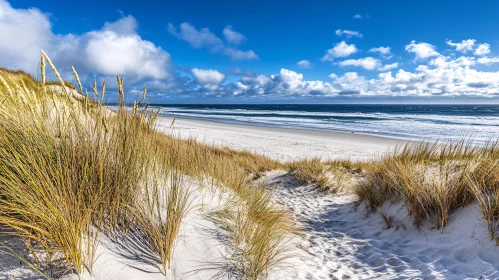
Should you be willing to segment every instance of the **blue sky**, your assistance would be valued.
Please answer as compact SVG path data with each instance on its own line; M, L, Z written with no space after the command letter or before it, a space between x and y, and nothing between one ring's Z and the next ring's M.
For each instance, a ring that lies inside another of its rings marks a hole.
M212 103L260 103L301 102L305 103L340 102L365 103L424 102L497 102L495 97L499 92L499 42L497 37L499 1L223 1L70 1L0 0L0 33L5 34L0 41L0 66L23 69L35 75L40 49L44 49L66 77L70 78L69 67L74 64L85 81L113 79L113 73L124 76L130 93L147 83L155 102Z

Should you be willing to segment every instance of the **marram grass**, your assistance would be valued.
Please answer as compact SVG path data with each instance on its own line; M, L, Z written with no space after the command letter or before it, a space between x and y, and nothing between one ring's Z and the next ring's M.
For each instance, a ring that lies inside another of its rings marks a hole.
M247 180L249 174L282 168L282 164L265 157L246 152L238 152L225 148L218 148L162 134L152 129L160 111L147 110L150 102L144 104L146 88L141 99L134 102L130 113L125 102L124 79L117 77L120 102L117 110L113 112L103 105L106 82L98 90L96 81L91 89L96 99L90 99L74 67L72 69L78 88L65 82L47 55L42 50L41 61L41 82L23 72L0 69L0 194L0 223L9 227L20 237L24 239L36 267L44 269L61 265L77 273L92 272L101 230L123 232L136 227L144 233L154 253L158 256L163 272L170 268L176 240L181 228L182 221L190 208L190 192L184 180L186 176L198 180L202 185L216 187L235 194L243 202L237 227L248 225L237 244L239 250L229 259L237 259L244 277L252 279L264 278L270 269L284 258L284 240L296 230L286 211L272 209L268 191L252 187ZM46 63L53 70L58 82L51 82L46 80Z

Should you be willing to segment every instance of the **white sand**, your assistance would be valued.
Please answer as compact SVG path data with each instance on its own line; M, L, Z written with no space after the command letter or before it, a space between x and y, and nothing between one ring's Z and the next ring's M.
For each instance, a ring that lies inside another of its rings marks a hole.
M385 205L383 211L396 220L393 228L387 230L379 215L375 213L367 216L364 206L355 207L356 196L348 194L323 194L313 187L298 184L293 176L281 171L272 171L260 180L274 187L275 201L291 209L294 217L305 229L305 234L298 238L296 246L300 251L286 270L278 271L271 275L270 279L499 279L499 247L489 240L486 225L477 206L473 205L455 212L443 232L425 228L419 232L414 228L403 205ZM171 119L159 119L159 129L185 138L190 137L206 143L253 151L281 160L289 160L308 157L366 159L389 150L394 146L404 142L378 137L307 130L283 129L230 125L204 121L182 119L175 122L174 129L169 128ZM166 279L220 279L217 273L224 271L218 265L224 262L223 257L228 249L219 238L221 231L218 226L203 216L206 211L219 207L219 199L193 185L199 206L203 201L206 207L198 207L190 213L183 226L171 269L168 273ZM125 242L124 247L103 236L91 279L136 279L147 280L166 278L148 256L133 250L140 248ZM36 275L12 257L0 253L0 279L22 279ZM73 275L66 278L78 279Z
M167 272L166 276L161 273L158 259L148 249L143 237L136 237L130 234L124 239L112 240L105 236L101 236L101 243L96 254L97 258L94 267L94 271L91 277L87 275L84 279L146 280L165 279L197 279L201 280L214 278L219 273L223 273L221 264L225 263L226 247L220 238L221 230L218 226L204 216L207 212L218 210L222 202L219 194L214 194L209 190L200 188L198 184L191 181L190 185L192 196L192 209L183 221L173 256L171 267ZM64 278L78 280L77 275Z
M299 246L306 252L306 256L293 260L296 273L288 279L499 279L499 247L495 246L495 242L489 240L487 226L477 206L473 204L463 209L457 210L450 218L449 223L443 231L424 229L420 232L412 226L412 221L408 215L404 205L384 205L383 211L395 219L394 227L387 230L379 214L374 213L367 216L364 206L355 207L356 196L346 194L323 194L312 186L300 186L292 176L283 172L271 172L263 180L275 187L275 196L278 201L292 209L294 216L306 230Z
M175 247L171 269L167 272L166 276L161 273L158 260L147 247L143 237L129 234L125 238L109 237L104 234L100 234L100 242L98 246L92 275L84 274L80 278L75 274L66 275L61 279L72 280L83 279L116 280L129 280L184 279L227 279L227 273L225 265L225 259L229 247L224 244L223 231L213 222L204 215L219 209L225 200L224 195L205 188L200 188L198 184L192 181L189 183L192 194L192 209L183 220L177 243ZM0 250L0 279L44 279L24 264L20 263L18 259ZM20 240L14 236L1 240L25 257L26 252L25 248Z
M304 256L292 260L293 272L278 276L282 279L467 279L499 279L499 247L495 246L495 242L489 240L487 226L476 204L454 212L443 231L432 230L427 227L420 231L415 229L404 205L384 205L383 212L396 220L393 228L387 230L379 214L373 213L367 216L367 212L362 205L355 207L356 197L350 194L323 194L313 187L300 185L292 176L283 172L273 171L261 180L275 187L275 199L280 203L292 209L295 217L306 230L298 246L305 251ZM258 152L282 160L289 160L307 157L369 159L375 153L380 154L403 142L384 138L351 134L291 129L282 129L221 124L207 121L181 119L175 122L176 132L183 137L193 137L204 142ZM169 127L169 120L163 120L163 128Z
M406 142L386 138L356 134L311 130L294 129L261 127L241 125L225 124L210 121L187 119L177 119L174 124L173 129L169 129L173 118L160 117L157 122L159 130L186 138L191 137L201 142L238 149L242 149L266 155L278 160L285 161L304 158L317 157L324 159L334 159L338 158L349 159L370 159L389 150L397 145Z

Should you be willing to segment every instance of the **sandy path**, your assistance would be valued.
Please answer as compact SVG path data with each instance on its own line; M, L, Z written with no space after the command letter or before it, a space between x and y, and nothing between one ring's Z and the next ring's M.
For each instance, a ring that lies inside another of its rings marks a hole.
M356 197L348 194L335 195L322 193L312 186L300 186L292 176L283 172L270 172L265 179L268 185L273 185L276 200L290 208L295 218L306 230L298 246L305 251L305 257L293 261L296 273L291 279L499 279L499 249L489 240L486 225L477 206L473 205L457 211L451 218L444 232L426 229L420 232L412 227L412 223L403 205L387 206L384 210L396 219L395 226L388 230L378 214L367 215L363 205L356 207Z

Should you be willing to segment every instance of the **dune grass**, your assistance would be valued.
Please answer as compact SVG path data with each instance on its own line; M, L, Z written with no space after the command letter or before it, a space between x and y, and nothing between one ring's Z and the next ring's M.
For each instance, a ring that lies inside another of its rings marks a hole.
M151 185L145 185L143 199L133 209L138 227L144 234L147 238L147 242L154 248L156 254L161 261L162 272L166 274L167 270L171 268L171 264L174 248L183 218L186 216L190 205L190 194L189 189L185 182L186 178L176 169L165 165L160 165L160 170L156 170L152 176L158 176L158 179L153 179Z
M365 179L356 184L354 190L361 200L365 202L369 211L380 211L381 206L388 201L394 202L403 201L417 228L427 225L432 228L441 229L447 224L450 214L456 209L467 205L473 201L477 201L489 226L492 238L496 236L495 227L498 218L497 205L497 164L499 160L499 147L497 142L490 142L483 146L475 146L469 138L459 141L443 143L430 143L426 142L412 143L396 148L394 152L386 155L379 161L367 164L365 168Z
M183 140L154 131L154 124L160 112L148 110L149 103L144 103L146 92L129 107L125 102L124 80L117 76L119 101L119 107L113 112L103 104L106 84L99 88L95 82L91 90L95 99L89 98L87 91L82 86L76 70L72 69L78 86L71 86L63 80L46 54L42 52L41 69L41 82L23 72L0 69L0 213L0 222L14 230L15 234L24 239L38 267L53 267L54 262L62 263L68 272L91 273L100 232L104 229L111 232L125 232L133 227L143 232L161 261L163 273L170 268L176 239L183 220L190 208L189 189L184 180L188 176L199 181L203 186L214 187L235 194L242 203L238 210L230 213L239 213L235 223L246 232L238 238L235 254L227 259L237 260L243 276L250 279L264 278L270 269L282 260L284 240L296 230L286 211L273 209L269 191L254 187L248 179L251 174L282 168L282 164L263 156L200 144L192 140ZM52 69L59 82L46 82L46 65Z
M338 192L348 190L356 181L356 176L354 175L361 173L363 163L359 162L354 162L347 160L332 160L323 162L320 158L313 158L311 159L307 159L294 161L287 163L287 168L288 172L293 173L300 182L306 184L313 184L320 188L323 191Z

